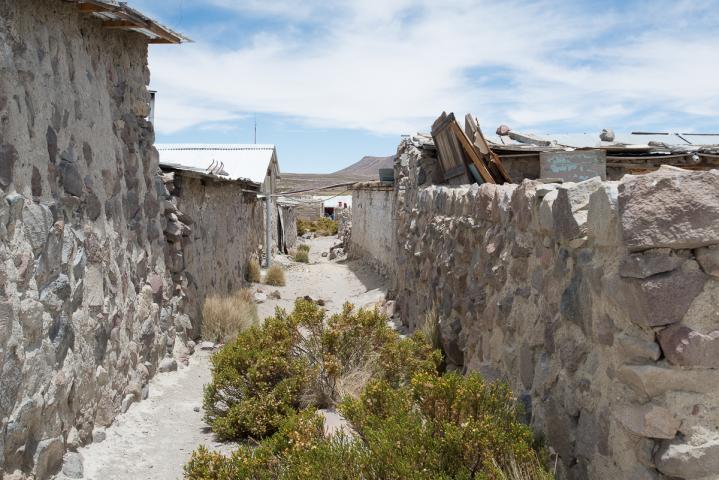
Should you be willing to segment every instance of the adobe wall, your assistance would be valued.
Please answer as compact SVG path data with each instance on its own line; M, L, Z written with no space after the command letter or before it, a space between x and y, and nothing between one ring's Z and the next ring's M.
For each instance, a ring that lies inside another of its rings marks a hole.
M392 278L396 264L396 243L395 232L392 227L395 198L395 191L390 187L386 187L369 184L358 184L352 190L352 210L351 215L352 231L348 256L351 259L361 259L372 267L380 274Z
M426 186L433 153L402 142L395 166L397 199L393 231L397 230L397 300L403 322L413 329L420 326L433 306L438 311L442 341L451 368L484 373L488 378L506 378L531 416L532 425L559 455L559 478L712 479L719 470L719 306L719 171L693 172L664 169L646 176L627 176L619 182L600 182L597 178L579 184L549 185L527 180L520 185L451 187ZM372 230L387 230L386 219Z
M238 182L218 181L191 177L176 172L168 173L164 176L173 178L168 183L172 203L178 212L170 221L177 220L168 239L169 250L168 265L173 273L183 276L187 285L188 299L188 308L193 324L193 334L199 337L202 306L207 295L214 294L225 295L233 293L247 284L245 279L248 261L252 255L256 256L264 240L263 219L265 214L264 202L257 199L257 193L243 192L247 188Z
M170 369L172 348L186 340L188 317L182 313L182 287L176 288L164 260L163 214L157 179L158 159L151 125L144 119L149 111L147 52L146 39L138 34L101 29L101 21L79 16L76 6L53 0L0 1L0 476L19 469L43 479L60 467L64 450L91 441L93 429L111 424L117 414L147 395L148 380L163 362Z

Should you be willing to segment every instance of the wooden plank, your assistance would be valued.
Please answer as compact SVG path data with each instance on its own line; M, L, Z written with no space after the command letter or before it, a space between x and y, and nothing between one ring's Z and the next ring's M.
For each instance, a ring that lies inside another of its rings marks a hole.
M177 44L182 43L183 38L162 27L155 22L150 20L144 20L141 14L126 6L113 6L96 3L88 0L84 2L77 4L78 11L87 14L107 12L111 12L121 19L115 20L108 20L103 22L103 27L113 29L130 30L136 28L141 28L146 30L159 38L150 38L148 43L159 44ZM145 34L148 38L152 35Z
M455 167L451 170L450 170L445 173L445 177L448 179L456 177L462 175L466 175L466 170L464 166L462 165L458 165L460 166Z
M487 168L479 154L475 148L470 142L466 135L460 128L458 124L454 122L452 129L454 133L465 153L473 163L484 180L487 183L495 184L496 182Z
M106 8L104 8L100 6L91 4L79 4L78 6L78 10L82 13L88 13L105 12L110 11Z
M452 183L469 183L470 179L467 167L467 161L463 153L463 150L454 132L453 127L456 123L454 115L443 112L435 121L432 126L432 136L438 152L440 166L442 167L443 177L445 181L452 180Z
M470 113L465 116L465 131L470 141L477 149L482 156L485 163L488 169L496 179L504 183L512 183L511 177L508 171L505 169L499 156L493 151L484 137L478 122Z
M131 21L125 20L114 20L110 21L104 21L102 25L104 28L115 29L120 29L141 28L146 28L146 26L138 22Z

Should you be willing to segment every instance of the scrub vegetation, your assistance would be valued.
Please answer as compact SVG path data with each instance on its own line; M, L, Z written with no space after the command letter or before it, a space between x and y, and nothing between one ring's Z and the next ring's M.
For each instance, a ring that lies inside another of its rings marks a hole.
M463 375L441 372L442 357L422 332L407 338L400 337L377 310L357 310L347 303L339 314L328 316L315 302L299 299L290 315L279 309L261 325L254 325L213 356L213 377L204 394L205 419L221 439L243 442L229 457L201 447L194 452L184 471L189 480L270 479L536 479L552 478L542 466L541 454L528 427L520 422L521 412L507 385L485 382L478 374ZM329 436L325 434L322 415L317 410L335 407L348 423L348 428Z
M297 232L299 236L301 236L309 232L321 236L328 236L337 235L338 231L338 223L330 218L324 217L314 221L302 220L297 220Z

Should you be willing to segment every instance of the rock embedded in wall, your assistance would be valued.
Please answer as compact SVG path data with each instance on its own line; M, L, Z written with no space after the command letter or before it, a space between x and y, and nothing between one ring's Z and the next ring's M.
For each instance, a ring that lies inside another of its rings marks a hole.
M629 175L623 178L619 186L619 206L622 229L626 246L632 250L640 250L655 248L689 249L703 247L719 243L719 170L693 172L671 167L664 166L653 174L637 176Z

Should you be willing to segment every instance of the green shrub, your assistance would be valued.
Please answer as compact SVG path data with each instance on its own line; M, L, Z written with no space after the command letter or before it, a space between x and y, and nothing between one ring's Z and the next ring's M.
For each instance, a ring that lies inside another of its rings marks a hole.
M346 395L358 395L370 378L380 378L398 386L407 383L415 372L436 372L442 356L417 337L403 339L387 325L387 318L375 310L356 310L348 303L340 313L326 319L326 312L314 302L299 298L290 316L279 310L261 326L254 327L239 335L236 341L226 346L213 357L213 382L206 387L205 402L206 419L216 433L223 438L261 438L274 432L284 416L294 413L299 406L333 407Z
M299 333L291 318L278 311L275 316L266 319L262 326L254 326L239 335L236 340L218 351L212 358L212 382L206 386L204 397L205 419L220 439L262 438L274 433L285 418L294 413L299 404L299 396L303 386L307 368L306 362L295 354L294 347L299 341Z
M293 257L294 261L301 263L309 263L309 258L308 251L306 250L298 250L294 253Z
M339 226L337 222L327 217L323 217L315 221L305 220L297 220L297 233L301 236L308 232L311 232L321 236L328 236L337 235Z
M297 248L298 251L304 251L309 252L311 248L309 244L300 244Z
M184 471L189 480L274 479L492 479L537 480L552 478L540 464L530 429L519 421L520 411L506 384L485 382L479 375L440 374L438 367L443 359L421 333L402 339L377 311L355 310L348 303L339 314L326 318L326 312L313 302L300 298L289 316L280 310L263 325L250 328L213 357L213 378L205 393L206 419L221 439L256 439L258 444L243 444L229 457L201 448L194 452ZM324 437L322 419L314 409L337 405L353 431Z
M355 430L351 436L341 434L326 438L322 433L322 419L308 410L287 418L274 436L259 443L258 447L242 446L228 458L202 449L194 452L185 470L189 480L227 480L238 478L301 480L306 479L454 479L543 480L553 478L541 465L538 454L532 447L531 429L517 421L518 413L507 385L496 383L487 384L476 374L465 377L453 373L442 376L419 372L410 383L395 389L387 382L379 380L369 384L360 399L346 399L339 408Z
M281 266L275 263L271 265L268 269L266 273L265 280L265 284L273 286L285 286L286 283L284 270Z
M257 322L258 318L257 310L252 291L248 289L243 289L230 296L209 295L203 303L201 332L203 339L218 343L223 343L233 340L238 334Z
M261 269L260 264L258 260L254 258L249 260L247 265L246 280L251 283L261 283Z
M388 478L506 478L519 465L523 471L531 472L528 478L551 478L540 468L537 452L532 448L533 438L530 428L520 422L515 400L506 383L487 383L476 373L464 377L454 372L440 376L420 372L413 377L411 384L396 389L385 381L375 381L368 386L360 399L348 399L341 406L340 410L372 453L372 464L367 467L377 476ZM416 471L424 472L417 477Z

